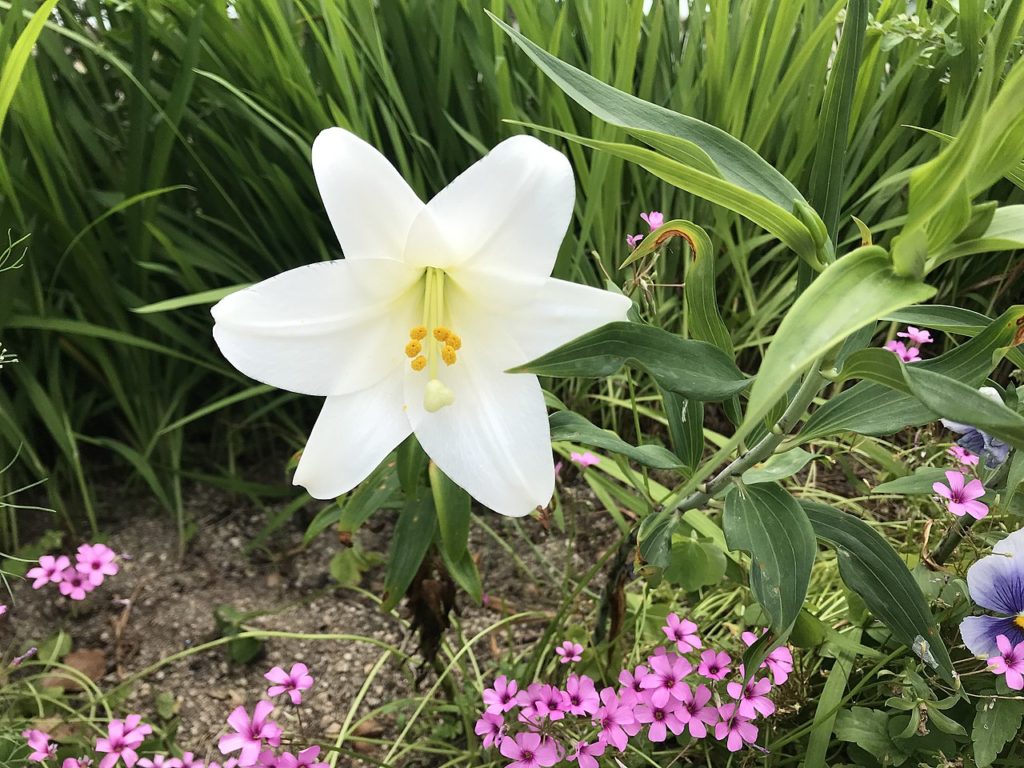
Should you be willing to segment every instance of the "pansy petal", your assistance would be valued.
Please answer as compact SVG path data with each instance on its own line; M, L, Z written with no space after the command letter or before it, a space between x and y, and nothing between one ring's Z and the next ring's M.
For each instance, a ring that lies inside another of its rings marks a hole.
M539 280L549 276L570 220L575 193L572 169L564 155L533 137L520 135L500 143L487 155L461 174L427 204L426 211L413 223L406 252L408 263L445 268L458 267L459 272L485 272L492 280L503 275L523 275Z
M322 200L345 256L349 259L401 259L408 234L414 219L425 206L386 158L371 145L344 129L334 127L322 131L312 145L312 165Z
M1021 558L1016 562L1020 563L1020 569L1024 572L1024 527L1005 537L993 547L993 553L1005 556L1010 556L1016 558Z
M538 380L535 376L505 373L489 359L487 349L467 349L465 344L458 362L440 374L443 383L453 391L453 403L433 413L425 411L423 404L425 373L407 375L406 400L409 417L421 446L443 472L482 504L501 514L521 517L550 501L554 486L554 470L546 409Z
M1008 618L989 616L971 616L963 619L960 625L960 633L966 647L977 657L989 658L997 654L998 650L995 639L1000 635L1006 635L1012 643L1024 642L1024 631L1016 626L1012 618Z
M402 408L403 398L403 378L397 368L375 385L361 391L335 397L328 397L311 433L296 470L293 482L304 487L315 498L324 499L334 498L350 490L367 477L380 463L411 431L410 422Z
M970 594L974 602L983 607L1001 614L1016 615L1024 611L1024 558L997 553L981 558L968 569L967 578Z
M259 381L293 392L324 396L345 394L371 386L403 360L409 329L420 321L422 299L414 288L422 272L392 260L338 261L317 263L294 269L227 296L213 308L215 340L226 358L243 373Z
M526 356L520 363L529 361L607 323L624 320L631 303L627 297L613 292L555 279L550 279L545 282L529 305L517 308L505 316L504 323Z

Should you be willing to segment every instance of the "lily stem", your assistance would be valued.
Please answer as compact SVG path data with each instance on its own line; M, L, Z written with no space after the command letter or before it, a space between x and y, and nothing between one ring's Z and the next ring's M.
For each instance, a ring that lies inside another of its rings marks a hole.
M679 502L675 509L681 511L698 508L704 505L714 496L725 488L732 478L737 477L754 465L769 457L786 438L789 432L799 420L822 387L824 381L816 364L811 367L797 391L781 416L766 436L720 471L713 479L707 482L703 490L696 491Z

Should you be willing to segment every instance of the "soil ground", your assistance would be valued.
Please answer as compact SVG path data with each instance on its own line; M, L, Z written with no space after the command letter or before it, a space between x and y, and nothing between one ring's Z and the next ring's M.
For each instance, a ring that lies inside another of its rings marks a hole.
M51 585L34 592L26 581L15 582L11 613L0 622L0 650L38 644L62 629L70 635L75 651L90 650L98 684L104 691L164 658L219 637L213 610L223 604L253 615L246 627L302 633L349 633L399 646L419 663L416 637L409 631L406 608L384 614L365 593L337 587L328 575L330 560L344 545L330 529L303 548L302 537L309 514L298 516L273 535L270 548L248 554L245 548L275 510L260 512L228 494L196 486L187 495L186 512L199 526L180 561L174 522L150 502L118 499L119 506L133 511L107 527L110 546L122 555L121 570L81 603L72 604ZM178 709L178 747L212 759L228 713L239 704L251 708L267 688L263 675L269 668L304 661L317 681L300 707L305 735L312 740L333 740L367 674L383 653L368 643L272 638L266 642L263 656L247 665L231 664L223 647L195 653L162 668L137 682L116 716L138 711L156 723L156 697L172 695ZM567 567L580 574L617 538L606 511L595 508L586 494L569 488L562 496L581 534L568 549L565 535L549 530L549 521L528 518L514 522L483 511L478 518L498 535L492 536L475 524L470 546L477 557L486 594L485 605L477 606L460 593L458 603L462 628L467 637L500 619L503 611L555 609L560 597L559 580ZM357 716L389 701L417 695L414 670L391 660L375 678ZM366 551L386 552L394 513L382 509L356 536ZM386 740L395 737L395 720L383 715L361 729L364 736ZM378 567L364 574L360 587L375 596L383 592L383 570ZM476 649L483 661L507 650L508 632ZM542 632L544 623L516 628L515 643L525 646ZM294 708L280 706L274 716L296 725ZM430 670L421 690L436 679ZM515 557L496 538L510 545Z

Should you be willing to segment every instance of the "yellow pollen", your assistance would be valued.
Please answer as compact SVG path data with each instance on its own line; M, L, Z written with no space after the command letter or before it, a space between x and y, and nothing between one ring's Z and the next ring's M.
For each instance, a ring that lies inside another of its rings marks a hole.
M1019 628L1024 629L1024 614L1016 616L1014 620L1014 624Z
M443 342L447 340L451 333L449 329L444 326L438 326L433 329L433 335L436 340L440 342Z
M420 371L424 370L427 364L427 359L423 355L419 355L411 361L411 365L412 369L416 371Z
M426 327L422 325L418 325L413 327L410 331L410 338L416 341L420 341L426 337L428 332Z
M418 340L410 340L405 347L405 353L407 357L414 358L421 353L422 346Z
M462 347L461 341L461 337L454 333L450 332L447 339L447 344L453 348L453 350L458 350Z
M446 365L450 366L456 362L456 349L451 345L447 343L442 350L441 354L442 358Z

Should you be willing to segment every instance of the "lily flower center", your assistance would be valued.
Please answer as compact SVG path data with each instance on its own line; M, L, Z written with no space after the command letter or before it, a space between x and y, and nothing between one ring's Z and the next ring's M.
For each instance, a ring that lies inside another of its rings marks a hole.
M461 338L446 325L445 298L445 273L441 268L429 267L425 270L423 310L423 323L410 329L409 337L404 350L414 372L426 371L429 377L424 394L424 408L429 412L435 412L454 402L454 394L438 377L439 367L438 360L443 361L446 367L457 363L457 353L462 347Z

